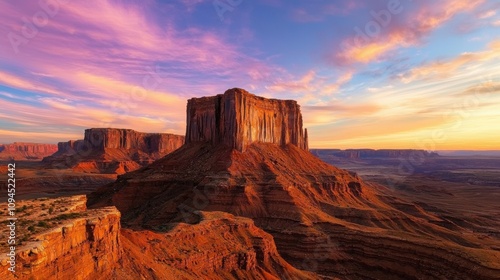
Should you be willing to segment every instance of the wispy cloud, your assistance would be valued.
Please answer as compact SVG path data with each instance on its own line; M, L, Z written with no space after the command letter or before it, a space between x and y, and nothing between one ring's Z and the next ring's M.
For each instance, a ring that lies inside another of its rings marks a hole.
M441 61L436 61L428 63L412 69L406 73L399 75L399 78L406 83L419 79L431 78L432 79L439 79L453 75L460 68L470 64L475 64L491 60L492 59L500 57L500 41L495 41L489 44L489 49L485 51L472 53L464 53L452 59Z
M405 48L421 44L423 39L452 18L457 14L472 11L485 1L483 0L461 1L449 0L437 2L433 1L423 1L417 4L416 11L413 9L410 11L403 9L409 5L400 5L398 14L389 14L388 10L384 11L391 16L383 22L377 21L371 18L358 28L355 34L350 37L344 39L333 51L329 56L332 62L336 64L345 65L360 63L364 64L382 59L390 52L400 48ZM402 21L401 17L405 16ZM375 24L378 28L373 27Z

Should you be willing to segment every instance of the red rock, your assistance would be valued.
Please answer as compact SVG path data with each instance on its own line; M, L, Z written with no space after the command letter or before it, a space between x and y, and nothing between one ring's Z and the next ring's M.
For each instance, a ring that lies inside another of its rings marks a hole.
M349 149L345 150L331 149L315 149L310 151L321 158L333 157L344 158L356 159L373 158L393 158L414 159L414 160L433 157L437 157L440 156L436 153L423 150L403 149L382 149L378 150L368 149Z
M58 151L52 156L43 159L44 162L53 167L62 168L70 168L80 172L121 174L135 170L158 159L175 150L184 144L184 137L179 135L155 133L143 133L128 129L98 128L94 128L85 130L85 136L83 140L63 142L58 144Z
M161 227L150 230L138 230L122 229L122 239L124 250L124 270L133 279L139 279L145 275L149 275L153 279L216 279L317 279L314 274L298 270L282 259L277 250L272 236L254 225L253 220L219 212L199 212L200 223L194 225L184 224L177 224L164 233L159 231Z
M318 279L323 275L351 279L406 279L411 278L432 279L496 279L500 273L500 267L494 260L500 259L500 252L478 242L477 237L450 230L435 223L441 218L409 202L383 192L383 187L365 183L354 174L326 164L306 150L306 132L302 132L300 110L290 102L258 98L241 90L231 90L215 97L191 99L188 104L186 145L145 168L123 175L114 183L103 187L89 196L89 205L93 207L115 205L124 215L124 221L127 226L152 228L180 223L199 224L198 212L224 212L253 219L256 226L273 235L280 256L293 266L317 273ZM409 213L399 210L397 206L411 209ZM257 262L263 262L262 258L257 256Z
M41 241L30 242L26 245L17 248L16 261L16 273L14 274L7 270L9 265L3 253L0 259L0 279L24 279L29 280L64 279L111 279L119 265L119 261L122 257L122 251L120 239L120 213L113 207L87 211L87 217L75 219L49 231L41 234L36 238Z
M308 149L307 132L303 130L302 117L299 106L296 101L288 100L267 99L253 95L244 90L235 88L227 91L223 94L212 97L193 98L188 101L187 110L187 120L186 143L199 142L210 142L216 144L223 143L239 151L244 151L248 145L255 142L274 143L283 146L290 143L306 150Z
M51 144L27 143L15 142L11 144L6 144L0 145L0 160L12 160L10 159L19 160L40 160L44 157L49 156L53 154L57 151L57 145Z

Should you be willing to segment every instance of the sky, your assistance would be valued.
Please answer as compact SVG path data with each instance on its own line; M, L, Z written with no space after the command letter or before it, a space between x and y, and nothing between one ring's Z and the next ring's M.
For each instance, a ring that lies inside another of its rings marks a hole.
M300 103L311 148L405 148L435 150L500 150L500 2L493 0L419 0L330 0L183 0L173 1L57 0L0 1L0 2L0 143L23 142L53 143L83 138L84 129L94 127L129 128L144 132L185 133L186 103L189 98L220 94L229 88L240 87L260 96L296 100Z

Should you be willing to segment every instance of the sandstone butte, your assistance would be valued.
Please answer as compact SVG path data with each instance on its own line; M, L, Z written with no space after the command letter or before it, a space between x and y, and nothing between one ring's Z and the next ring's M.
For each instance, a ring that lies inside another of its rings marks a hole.
M181 147L184 143L184 136L162 133L143 133L128 129L104 128L85 129L84 139L58 143L58 149L56 153L49 157L44 158L42 161L51 167L62 168L71 168L76 171L96 173L112 173L121 174L135 170L152 162Z
M420 206L396 197L387 187L364 182L355 174L324 163L307 150L307 133L303 130L300 109L295 102L263 99L240 89L233 89L215 97L191 99L188 103L186 145L144 168L122 175L116 181L89 195L87 206L93 211L114 206L121 212L121 225L116 219L107 223L104 212L100 222L86 230L84 241L58 250L50 250L52 243L45 244L42 250L59 254L61 258L41 259L34 263L27 261L18 274L19 279L39 279L36 272L52 273L52 279L65 279L63 271L71 270L74 279L500 279L500 254L497 239L482 240L472 232L467 232L457 223L446 221L436 213L424 211ZM93 234L102 228L111 234ZM121 226L118 236L112 233Z
M57 151L57 145L51 144L27 143L15 142L11 144L4 144L0 145L0 160L40 160L44 157L49 156L53 154Z

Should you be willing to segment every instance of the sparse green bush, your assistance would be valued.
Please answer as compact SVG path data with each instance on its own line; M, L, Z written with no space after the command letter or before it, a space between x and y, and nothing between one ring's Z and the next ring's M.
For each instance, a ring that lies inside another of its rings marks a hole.
M65 220L70 219L77 218L82 216L82 214L78 213L66 213L62 214L54 218L54 220Z

